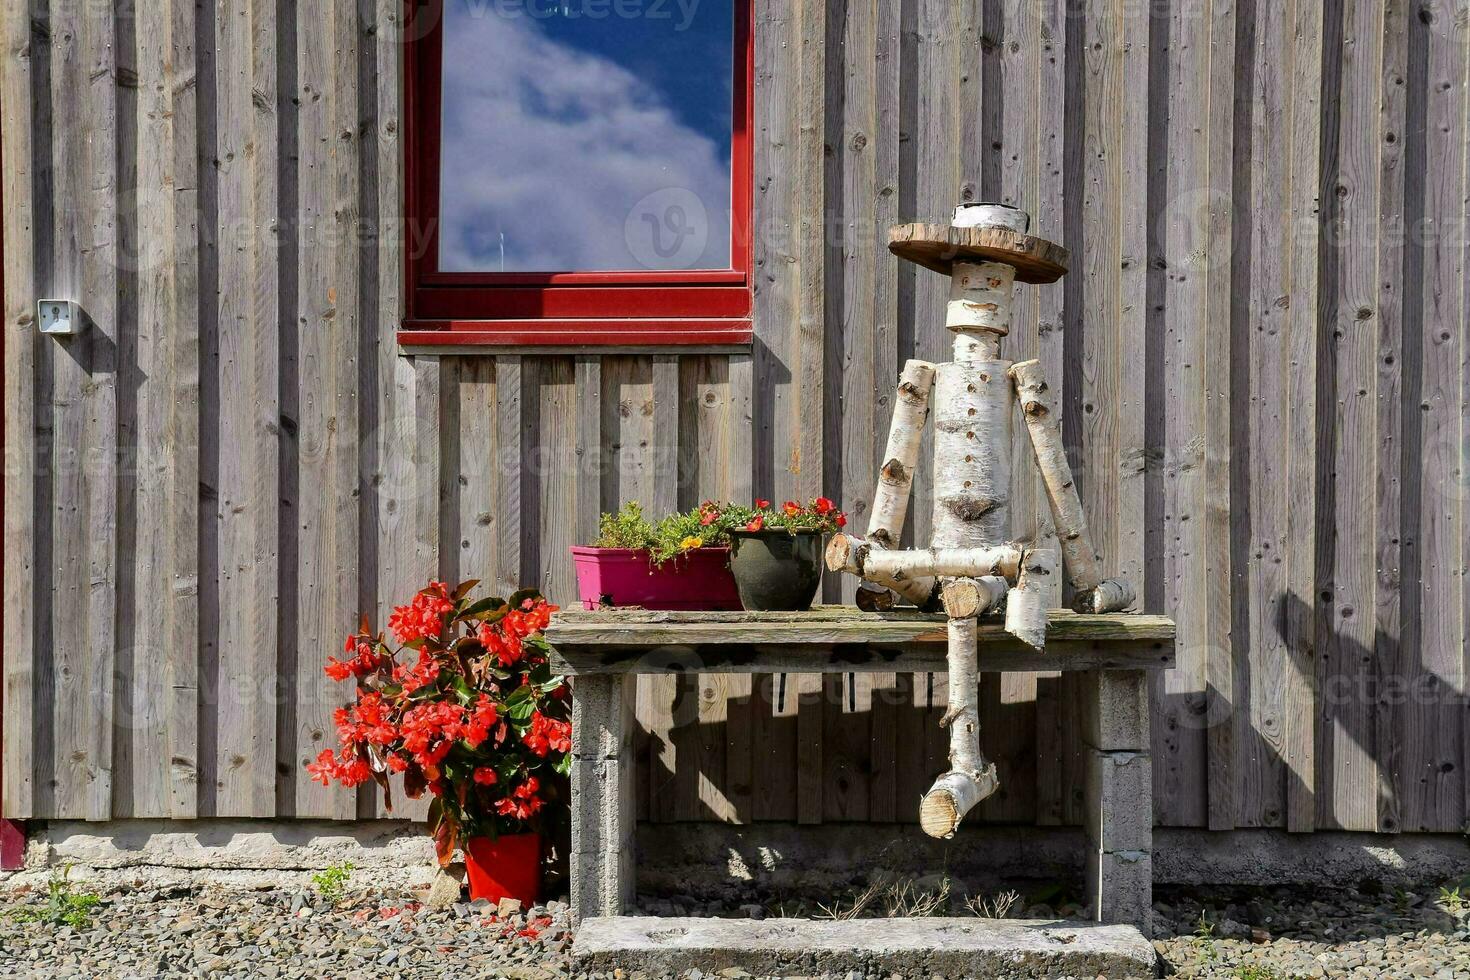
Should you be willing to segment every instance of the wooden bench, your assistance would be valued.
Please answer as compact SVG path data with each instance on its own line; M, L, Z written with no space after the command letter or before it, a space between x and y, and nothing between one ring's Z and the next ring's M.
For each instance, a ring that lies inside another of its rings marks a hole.
M624 915L634 896L635 677L640 674L728 673L944 672L947 636L944 616L910 612L871 614L844 607L823 607L804 613L659 612L641 610L567 611L556 614L545 635L554 648L553 667L574 679L573 723L571 900L577 918ZM1082 615L1060 610L1050 613L1046 651L1038 654L1007 635L999 621L982 620L978 629L981 671L1079 671L1083 673L1082 732L1088 754L1085 794L1087 895L1095 921L1133 924L1150 935L1152 788L1149 736L1148 672L1173 666L1175 626L1168 617L1129 614Z

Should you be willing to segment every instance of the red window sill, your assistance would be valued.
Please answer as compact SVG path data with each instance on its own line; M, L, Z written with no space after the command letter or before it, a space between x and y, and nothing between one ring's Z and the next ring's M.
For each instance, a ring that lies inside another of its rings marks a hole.
M749 345L754 337L750 318L681 318L659 319L630 319L406 320L397 336L400 346L425 348L471 346L502 347L527 347L736 346Z

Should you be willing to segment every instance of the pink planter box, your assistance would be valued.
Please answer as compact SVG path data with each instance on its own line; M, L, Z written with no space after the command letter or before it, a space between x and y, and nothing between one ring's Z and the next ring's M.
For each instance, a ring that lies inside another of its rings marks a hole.
M641 607L653 610L741 610L742 606L729 565L729 548L713 547L695 549L655 567L649 561L647 552L640 550L572 547L581 602L586 609L597 609L604 605Z

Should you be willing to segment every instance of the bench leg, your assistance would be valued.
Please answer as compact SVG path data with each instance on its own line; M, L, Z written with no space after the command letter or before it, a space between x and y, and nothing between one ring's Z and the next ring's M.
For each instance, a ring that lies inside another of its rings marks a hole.
M1086 885L1094 921L1137 925L1147 938L1152 933L1152 779L1148 723L1149 708L1148 679L1146 671L1092 671L1084 675L1083 736L1087 771L1085 805L1087 846Z
M623 914L634 898L634 833L636 821L633 739L636 676L632 675L588 675L577 676L573 682L571 797L572 843L569 863L572 912L575 919Z

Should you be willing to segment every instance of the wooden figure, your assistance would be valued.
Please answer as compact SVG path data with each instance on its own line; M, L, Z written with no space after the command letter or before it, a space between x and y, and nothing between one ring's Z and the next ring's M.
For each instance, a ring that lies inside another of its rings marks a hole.
M1124 609L1135 595L1126 580L1103 580L1063 447L1057 406L1037 360L1014 364L1001 358L1000 341L1009 332L1014 283L1053 283L1065 273L1066 249L1030 234L1027 213L1004 205L976 204L957 207L952 225L908 224L891 229L889 249L896 255L951 277L946 323L953 336L953 361L938 365L912 359L904 366L866 538L838 534L828 547L827 566L862 577L857 604L868 611L890 608L900 597L921 608L943 607L948 617L949 709L940 724L949 728L951 769L939 777L920 803L920 826L933 837L951 837L966 813L998 787L995 767L979 751L977 618L1005 605L1005 630L1039 651L1045 645L1048 582L1064 568L1077 610L1099 613ZM1011 540L1010 513L1012 422L1017 396L1044 482L1062 553ZM924 423L932 413L934 425L932 542L927 550L898 550Z

